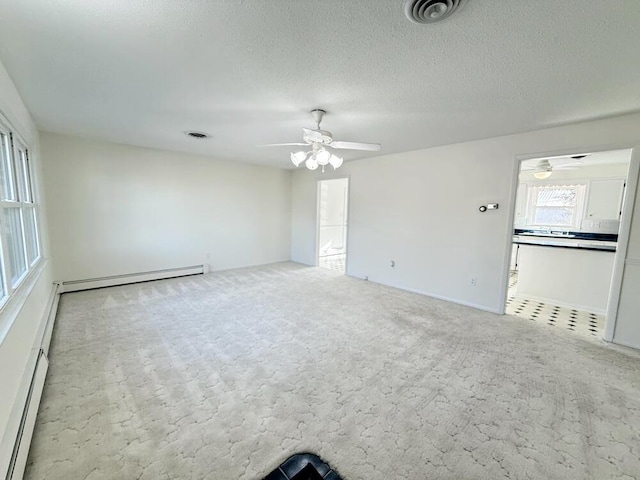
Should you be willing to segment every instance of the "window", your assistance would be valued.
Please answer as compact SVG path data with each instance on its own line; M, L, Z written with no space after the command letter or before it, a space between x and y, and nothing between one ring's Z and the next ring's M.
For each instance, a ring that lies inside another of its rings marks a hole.
M531 186L529 192L528 224L532 226L541 226L561 228L577 228L581 219L584 206L584 201L586 185L547 185L543 186Z
M40 250L37 208L32 183L28 149L4 124L0 123L0 208L0 226L1 230L0 241L0 303L4 303L11 294L20 284L32 268L37 264L40 257Z

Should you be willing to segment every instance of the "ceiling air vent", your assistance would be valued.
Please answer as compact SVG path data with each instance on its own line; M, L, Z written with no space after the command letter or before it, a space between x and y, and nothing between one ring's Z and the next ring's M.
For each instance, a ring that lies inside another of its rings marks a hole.
M204 132L194 131L189 131L185 132L185 134L190 137L198 139L206 139L211 137L211 135Z
M441 21L452 15L464 0L405 0L405 14L409 20L416 23L427 24Z

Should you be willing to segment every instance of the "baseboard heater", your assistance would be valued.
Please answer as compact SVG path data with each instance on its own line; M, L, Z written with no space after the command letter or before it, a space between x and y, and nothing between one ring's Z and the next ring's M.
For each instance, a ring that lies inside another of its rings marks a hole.
M46 375L48 368L48 361L43 350L40 349L36 363L36 368L31 383L24 411L22 417L17 438L6 478L8 480L19 480L23 478L25 468L32 436L35 426L36 418L45 382Z
M68 281L62 282L63 292L69 292L99 288L156 280L208 273L208 265L197 265L191 266L160 270L118 275L87 279Z
M47 372L49 364L48 359L48 353L57 311L60 293L60 284L53 284L42 321L32 350L34 354L30 359L25 372L31 372L30 379L25 379L16 400L12 414L16 420L12 429L15 433L15 442L12 449L5 478L7 480L21 480L23 477L40 402L44 387Z

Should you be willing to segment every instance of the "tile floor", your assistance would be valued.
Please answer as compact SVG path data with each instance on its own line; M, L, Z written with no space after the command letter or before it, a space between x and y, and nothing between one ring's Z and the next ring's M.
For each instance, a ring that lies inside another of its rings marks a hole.
M506 313L547 325L553 327L565 328L577 334L600 338L604 329L604 316L597 314L545 303L539 301L516 295L517 277L517 273L512 272L509 285L509 292L506 307Z
M346 254L335 254L333 255L323 256L319 258L319 265L320 267L328 269L342 273L345 273L345 268Z

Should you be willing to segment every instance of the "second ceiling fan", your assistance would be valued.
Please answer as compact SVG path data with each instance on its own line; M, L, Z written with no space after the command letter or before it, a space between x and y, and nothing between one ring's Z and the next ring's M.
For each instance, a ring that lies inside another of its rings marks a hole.
M534 177L540 180L549 178L555 169L572 169L577 168L585 163L581 160L588 155L574 155L576 156L547 159L541 159L534 164L522 165L522 171L531 171Z

